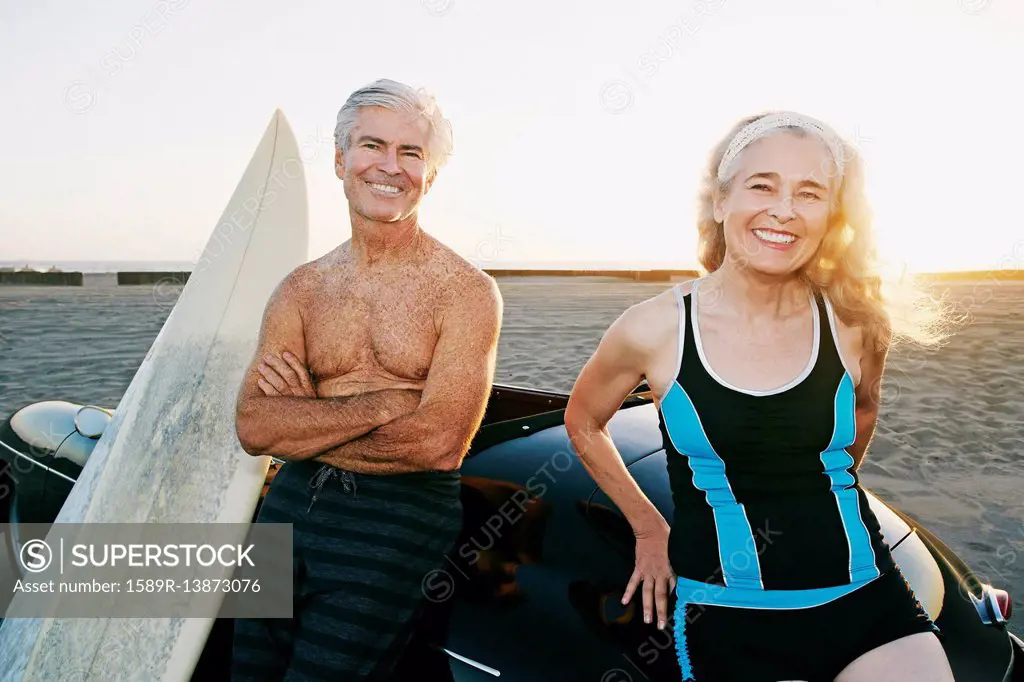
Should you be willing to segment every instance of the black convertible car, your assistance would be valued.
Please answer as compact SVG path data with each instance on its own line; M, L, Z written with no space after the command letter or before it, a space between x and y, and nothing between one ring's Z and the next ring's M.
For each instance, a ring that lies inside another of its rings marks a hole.
M396 679L535 682L542 680L587 680L592 682L679 681L680 675L671 633L643 623L639 595L625 608L618 602L633 568L634 538L630 527L616 507L595 485L572 451L563 422L567 394L495 385L484 422L462 467L463 534L442 569L423 577L424 609L416 641L400 663ZM1007 592L980 582L957 555L916 521L869 494L892 552L925 608L945 634L944 645L957 680L976 682L1024 681L1024 644L1004 627L1012 609ZM110 409L49 400L25 406L0 425L0 521L13 524L5 540L10 559L20 545L18 523L52 523L110 417ZM643 383L626 401L608 427L630 471L667 519L672 519L672 504L656 409ZM193 679L227 679L232 621L221 618L214 626Z

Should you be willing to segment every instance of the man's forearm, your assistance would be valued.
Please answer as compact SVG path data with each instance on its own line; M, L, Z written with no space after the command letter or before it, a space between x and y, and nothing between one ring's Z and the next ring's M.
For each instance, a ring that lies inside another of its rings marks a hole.
M336 398L302 398L287 396L262 396L249 398L239 412L236 425L239 439L246 451L256 455L271 455L287 460L309 459L316 455L358 438L410 412L418 402L419 392L406 389L389 389L380 391Z
M415 456L386 460L382 460L373 455L369 449L360 449L352 446L363 439L358 439L316 457L316 461L328 464L351 472L374 475L392 475L437 469L420 458Z
M441 424L439 419L432 418L429 409L424 408L381 426L366 435L324 452L314 459L349 471L371 474L395 474L416 471L444 469L449 466L464 453L470 439L461 437L461 430L454 425Z

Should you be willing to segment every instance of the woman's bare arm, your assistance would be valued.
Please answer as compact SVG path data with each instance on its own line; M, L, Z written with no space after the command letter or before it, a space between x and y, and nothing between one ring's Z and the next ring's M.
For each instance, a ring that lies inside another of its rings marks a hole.
M651 332L658 327L657 306L651 301L629 308L607 331L594 354L585 365L573 388L566 411L565 422L572 443L584 466L596 482L622 512L632 527L637 540L636 567L622 598L623 603L628 602L639 585L643 584L643 603L645 622L651 623L656 609L659 629L664 627L668 616L668 591L674 588L675 577L672 573L667 554L668 523L643 492L626 467L607 429L607 424L629 394L644 378L658 335Z
M861 374L860 381L855 390L856 400L856 436L854 444L846 450L854 459L854 471L859 468L864 458L875 431L881 402L883 377L888 348L879 351L872 348L865 348L859 363Z
M624 400L643 379L648 349L644 347L643 311L636 307L627 311L608 329L595 352L583 368L573 387L566 411L565 422L569 436L578 456L595 481L615 503L636 531L665 527L666 521L641 490L628 471L607 430L607 424L621 406Z

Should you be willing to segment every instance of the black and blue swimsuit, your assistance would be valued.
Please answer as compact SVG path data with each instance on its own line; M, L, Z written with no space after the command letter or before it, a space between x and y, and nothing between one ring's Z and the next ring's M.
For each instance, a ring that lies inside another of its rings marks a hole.
M845 450L856 441L855 386L840 354L833 308L823 295L810 298L815 331L810 359L801 374L780 388L760 391L734 387L717 375L704 356L697 311L698 279L687 296L674 288L680 313L676 377L659 401L659 415L675 509L668 551L677 580L674 632L684 679L730 679L720 675L724 661L714 662L708 651L690 652L687 625L704 641L715 641L722 657L736 659L725 644L737 638L727 633L722 640L706 631L696 632L722 617L697 619L711 607L730 607L731 627L742 626L736 619L753 610L790 611L831 604L848 605L857 591L880 578L893 583L909 607L910 632L934 630L901 577L859 481L852 456ZM794 674L772 667L771 652L789 646L783 632L757 633L760 643L778 642L765 650L766 660L741 663L750 674ZM834 674L857 652L836 650L824 665ZM707 674L696 663L703 655ZM901 629L889 638L909 634Z

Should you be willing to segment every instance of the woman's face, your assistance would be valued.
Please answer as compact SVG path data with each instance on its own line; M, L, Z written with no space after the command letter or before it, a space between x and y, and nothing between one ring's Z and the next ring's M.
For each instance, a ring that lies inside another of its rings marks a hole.
M814 135L799 136L789 132L778 132L752 143L743 150L734 162L738 166L726 195L716 198L714 214L716 221L724 224L727 262L765 274L784 275L798 271L816 251L826 233L832 200L830 193L830 176L834 171L828 148Z

